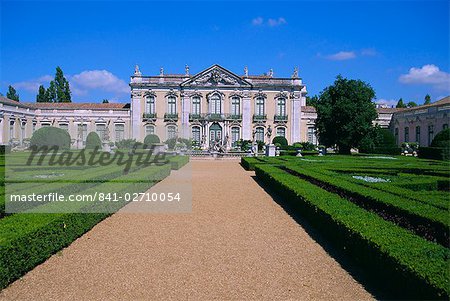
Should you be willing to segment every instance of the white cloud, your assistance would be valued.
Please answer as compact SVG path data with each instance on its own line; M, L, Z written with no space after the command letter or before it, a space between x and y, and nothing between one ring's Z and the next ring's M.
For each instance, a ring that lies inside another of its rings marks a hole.
M252 25L257 26L259 26L263 24L264 20L262 17L256 17L258 18L254 18L252 21Z
M81 95L85 95L91 90L100 90L108 92L112 92L118 94L126 94L130 93L130 89L128 85L122 80L110 72L105 70L88 70L75 75L69 77L70 87L74 94Z
M419 68L412 67L407 74L402 74L399 78L399 82L406 84L426 84L431 85L437 89L446 90L450 90L450 73L445 72L440 70L436 65L431 64L427 64Z
M28 91L28 92L37 93L38 90L40 85L44 85L48 84L52 79L53 81L53 77L49 75L46 75L35 79L14 83L11 85L17 89L22 89Z
M352 59L356 58L356 55L354 51L341 51L327 56L326 57L327 59L335 61L339 61Z
M390 99L378 99L374 101L377 105L383 105L389 107L395 106L394 107L397 105L398 100Z
M271 27L279 26L287 23L285 19L282 17L277 18L279 19L269 19L268 21L268 25Z
M276 18L269 18L266 23L264 19L265 18L259 17L252 19L252 25L255 26L263 26L265 25L271 27L281 26L282 25L287 24L287 23L286 19L282 17Z

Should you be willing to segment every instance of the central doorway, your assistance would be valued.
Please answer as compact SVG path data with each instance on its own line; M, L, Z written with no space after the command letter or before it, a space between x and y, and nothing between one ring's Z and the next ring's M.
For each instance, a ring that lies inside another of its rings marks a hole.
M214 123L210 126L209 131L210 145L217 141L221 141L222 139L222 128L218 123Z

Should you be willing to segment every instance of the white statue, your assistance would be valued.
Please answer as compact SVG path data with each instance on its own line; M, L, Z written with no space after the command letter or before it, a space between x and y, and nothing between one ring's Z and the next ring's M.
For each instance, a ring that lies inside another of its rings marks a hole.
M163 76L164 74L164 69L162 66L160 69L160 76Z
M296 67L295 66L294 71L292 75L292 78L298 78L298 67Z
M136 63L135 68L134 75L137 76L141 76L141 73L139 69L139 67Z
M248 77L248 68L246 65L244 68L244 76L247 77Z
M186 63L185 68L185 75L188 76L189 76L189 69L190 69L188 65Z

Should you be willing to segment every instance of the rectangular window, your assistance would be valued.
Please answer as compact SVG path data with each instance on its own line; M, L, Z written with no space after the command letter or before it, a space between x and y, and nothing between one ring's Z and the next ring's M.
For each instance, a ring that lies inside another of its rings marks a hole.
M237 145L237 143L240 139L240 128L238 127L233 127L231 130L231 142L233 147L236 147Z
M176 127L174 126L169 126L167 129L167 137L168 139L175 138L176 136Z
M235 115L240 115L240 99L237 97L233 97L232 99L231 114L237 116Z
M429 125L428 128L428 146L430 145L434 137L434 125Z
M416 137L415 141L418 143L420 143L420 126L416 126Z
M192 101L192 111L191 113L195 115L199 115L201 111L200 108L200 98L198 97L194 97Z
M68 131L68 124L64 123L65 124L60 124L59 127L64 130L67 131Z
M87 124L79 124L78 127L78 137L83 141L83 145L85 145L87 134Z
M195 143L195 145L199 145L200 143L200 127L195 126L197 127L192 127L192 138Z
M96 131L102 141L106 140L105 139L106 133L106 125L104 124L97 124L96 127Z
M308 139L308 143L309 142L315 145L317 144L317 138L315 134L315 128L313 126L309 126L307 130Z
M259 127L257 128L256 129L256 135L255 137L256 141L260 141L264 142L264 128L260 127Z
M409 142L409 127L405 127L404 130L404 142Z
M153 97L149 97L146 99L146 103L145 112L149 114L154 114L155 112L155 98Z
M265 115L264 100L264 98L260 97L259 96L256 100L256 102L255 115L260 116L261 116Z
M286 137L285 136L286 133L285 128L281 127L278 127L276 131L276 136Z
M395 128L395 141L398 146L399 143L399 133L398 128Z
M284 98L280 98L278 99L277 108L277 115L280 116L286 116L286 100Z
M172 96L168 98L168 108L167 113L173 115L177 114L176 109L176 98Z
M124 125L122 124L116 124L115 127L115 141L118 142L123 140L124 138Z

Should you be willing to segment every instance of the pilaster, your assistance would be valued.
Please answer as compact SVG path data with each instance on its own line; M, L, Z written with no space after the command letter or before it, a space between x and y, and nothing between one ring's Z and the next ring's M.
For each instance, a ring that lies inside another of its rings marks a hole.
M245 140L251 140L252 138L252 122L251 97L249 91L245 91L243 95L242 102L242 139Z

